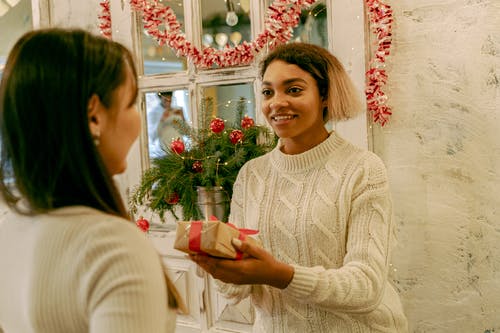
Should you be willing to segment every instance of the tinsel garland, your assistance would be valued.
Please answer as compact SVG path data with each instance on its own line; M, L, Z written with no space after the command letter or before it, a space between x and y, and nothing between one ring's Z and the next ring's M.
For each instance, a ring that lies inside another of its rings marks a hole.
M215 64L221 67L244 65L251 63L259 51L267 45L270 49L291 39L294 27L298 25L301 11L310 7L317 0L275 0L272 5L267 8L265 20L265 30L257 36L255 40L249 43L245 41L233 48L228 45L220 51L211 47L204 47L201 51L186 39L174 12L170 7L163 5L156 0L150 5L147 0L130 0L131 9L142 15L145 29L152 38L156 39L159 45L167 45L175 51L178 57L183 56L191 60L194 65L203 68L210 68ZM386 57L390 54L392 39L392 32L393 12L390 6L379 0L365 0L371 29L376 37L376 48L366 73L366 87L365 91L368 111L372 114L373 121L384 126L393 112L387 104L387 97L382 89L387 81L387 74L385 68ZM99 2L102 10L99 16L101 33L110 39L112 35L110 9L109 0ZM166 28L159 29L160 25Z
M100 21L99 27L102 35L107 38L111 38L112 36L111 20L110 5L109 0L104 0L100 2L101 12L98 16L98 17Z
M165 6L156 0L150 5L147 0L130 0L130 5L133 10L142 15L145 29L149 35L157 41L160 46L166 44L175 51L178 57L183 56L191 60L194 65L203 68L210 68L215 64L221 67L226 67L250 64L254 59L255 55L267 45L270 49L291 39L293 35L293 28L299 24L301 11L308 8L318 0L275 0L272 5L267 8L264 31L258 35L256 39L249 43L245 41L235 47L231 47L227 44L221 51L212 47L206 47L200 50L186 39L174 12L169 6ZM101 22L100 27L103 35L111 38L109 0L105 0L100 3L103 12L99 16Z
M382 88L386 84L388 77L385 68L386 57L390 54L390 50L392 42L392 32L393 12L390 6L379 0L366 0L366 4L369 11L368 14L371 29L376 37L376 47L373 58L370 61L369 68L366 74L366 88L365 92L367 100L367 106L368 110L372 115L374 122L384 126L392 113L391 107L387 105L387 97Z

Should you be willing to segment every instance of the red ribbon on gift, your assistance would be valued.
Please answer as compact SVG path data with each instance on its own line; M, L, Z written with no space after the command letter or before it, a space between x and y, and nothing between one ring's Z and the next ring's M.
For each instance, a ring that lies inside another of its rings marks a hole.
M189 249L194 252L201 254L207 254L201 250L201 234L203 225L203 221L192 221L191 224L189 234ZM244 241L248 235L258 234L258 230L242 228L238 228L234 225L230 223L225 223L235 229L239 231L238 239ZM243 257L243 252L236 250L237 253L235 259L238 260ZM217 221L218 219L212 216L210 218L211 221Z
M189 234L189 249L192 251L202 254L206 254L201 249L201 237L202 225L202 221L192 221L191 224Z

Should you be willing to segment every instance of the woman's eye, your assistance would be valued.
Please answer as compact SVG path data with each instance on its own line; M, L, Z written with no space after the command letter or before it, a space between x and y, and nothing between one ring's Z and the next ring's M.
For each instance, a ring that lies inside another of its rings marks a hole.
M267 89L263 89L265 90L262 90L262 95L267 96L271 95L272 94L271 90Z
M287 90L291 93L297 94L295 93L299 93L303 90L300 88L296 87L292 87Z

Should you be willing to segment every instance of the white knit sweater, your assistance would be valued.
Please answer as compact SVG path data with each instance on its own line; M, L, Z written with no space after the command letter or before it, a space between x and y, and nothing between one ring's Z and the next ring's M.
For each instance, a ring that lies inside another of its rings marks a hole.
M357 148L332 132L327 140L305 153L294 155L286 155L280 151L279 146L267 155L250 161L241 169L234 187L230 220L238 226L260 230L260 237L264 247L279 260L292 265L295 269L294 277L288 287L282 290L267 286L237 286L218 282L219 291L236 302L250 295L256 310L255 332L281 333L300 332L328 333L373 332L407 332L407 324L398 295L388 281L391 242L393 238L391 199L384 165L375 154Z
M167 296L160 258L150 242L134 224L121 218L115 217L87 207L69 207L56 210L48 214L31 217L9 213L0 225L0 332L11 333L114 333L158 333L173 332L175 325L175 313L167 308Z

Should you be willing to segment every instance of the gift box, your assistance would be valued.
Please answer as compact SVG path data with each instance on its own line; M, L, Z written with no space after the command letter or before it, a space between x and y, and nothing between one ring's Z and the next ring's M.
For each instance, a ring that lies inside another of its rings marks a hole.
M197 253L202 253L217 257L235 259L241 259L242 253L236 250L232 244L232 239L235 238L260 246L260 242L254 238L248 236L257 233L257 230L243 229L238 229L232 224L219 221L181 221L177 223L176 236L174 248L181 251L192 254Z

